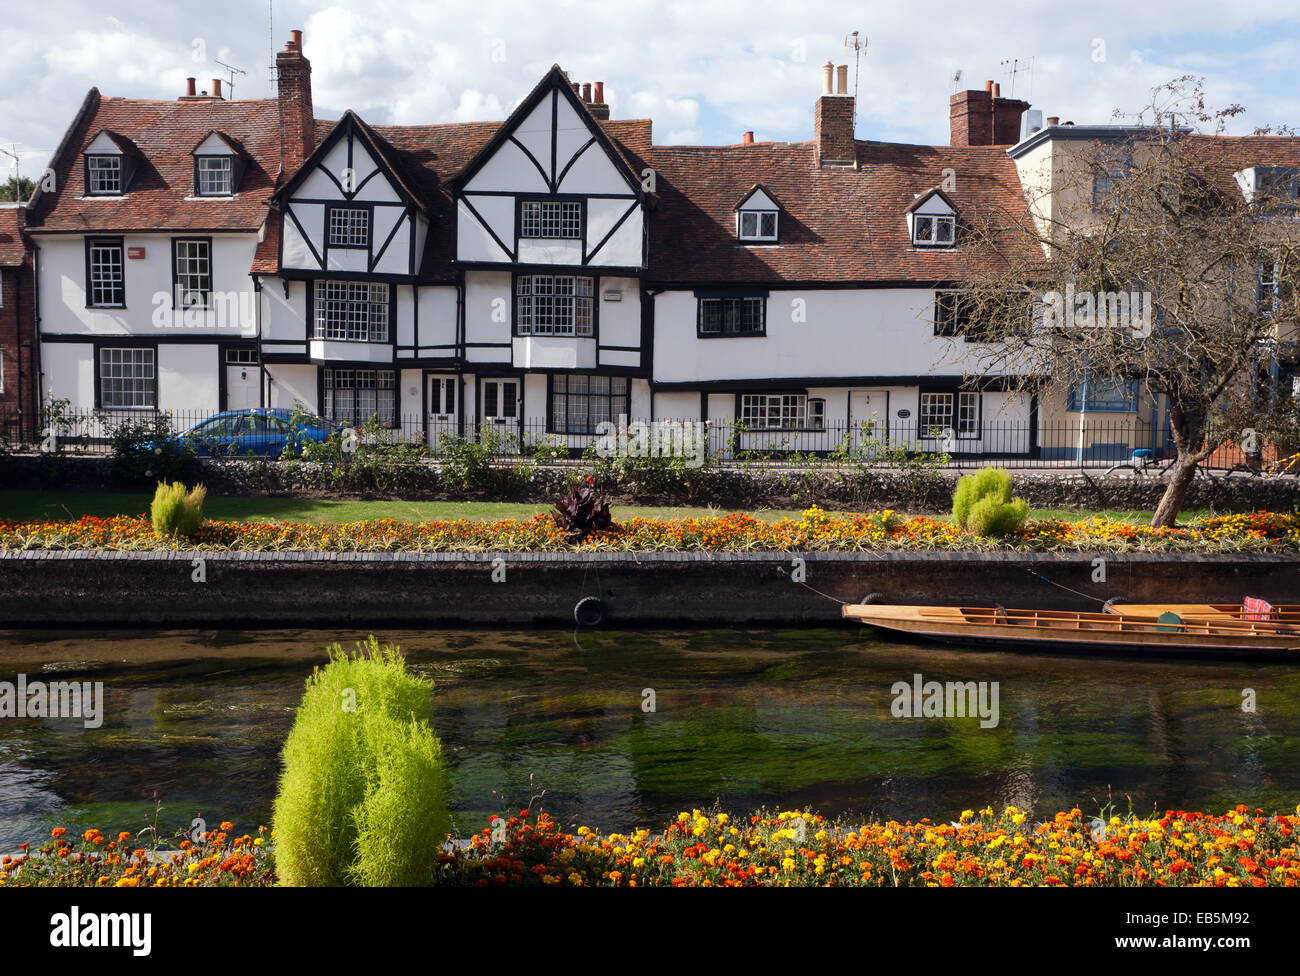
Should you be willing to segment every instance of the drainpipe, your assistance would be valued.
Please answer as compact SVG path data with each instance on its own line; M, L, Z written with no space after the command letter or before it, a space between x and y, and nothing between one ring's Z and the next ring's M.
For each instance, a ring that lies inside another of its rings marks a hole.
M42 367L41 318L39 295L39 243L33 238L33 297L34 339L32 371L37 380L36 401L33 405L33 437L37 436L37 427L39 426L44 384Z
M1088 377L1086 372L1082 375L1080 391L1081 403L1078 450L1077 460L1081 471L1083 470L1083 464L1084 442L1087 412L1086 408L1088 392Z
M458 419L457 424L458 436L464 437L466 420L466 400L464 383L466 318L464 271L458 275L457 286L456 333L456 355L462 365L456 371Z
M262 360L262 309L261 302L262 284L260 275L253 275L253 285L256 297L255 308L256 354L259 387L258 404L259 409L265 408L265 394L266 382L265 369ZM225 364L219 364L221 368L225 368Z

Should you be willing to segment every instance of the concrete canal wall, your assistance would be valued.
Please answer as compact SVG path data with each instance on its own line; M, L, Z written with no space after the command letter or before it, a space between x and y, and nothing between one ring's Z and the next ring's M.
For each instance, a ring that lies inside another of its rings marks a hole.
M856 602L877 591L890 603L953 604L1097 610L1099 601L1117 595L1134 602L1238 602L1244 594L1260 595L1275 603L1300 603L1300 556L1104 554L1106 582L1093 582L1100 568L1093 554L953 553L802 553L806 586L790 581L797 568L794 555L771 553L422 554L378 553L6 552L0 552L0 627L41 626L380 626L572 624L575 604L583 597L600 597L608 626L696 624L723 625L829 623L841 620L837 600ZM1040 576L1097 598L1089 600L1043 581Z

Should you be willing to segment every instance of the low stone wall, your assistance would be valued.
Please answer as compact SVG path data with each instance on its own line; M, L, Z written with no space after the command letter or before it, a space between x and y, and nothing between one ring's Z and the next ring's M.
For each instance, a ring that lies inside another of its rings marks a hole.
M880 469L763 467L756 464L746 467L710 468L691 473L689 482L667 491L634 483L610 488L616 502L664 505L709 505L734 508L802 508L812 504L835 510L890 508L911 513L948 513L959 470L927 474ZM326 465L296 462L223 460L200 462L196 480L202 480L213 495L340 497L517 501L549 507L572 479L587 472L578 465L522 465L517 475L503 476L504 487L488 493L448 492L435 463L414 463L389 470L358 490L341 491ZM1093 474L1067 469L1013 469L1015 492L1039 508L1076 508L1153 509L1164 491L1165 481L1159 478ZM1218 475L1213 478L1197 477L1190 487L1185 507L1229 511L1290 511L1300 504L1300 479ZM11 456L0 461L0 488L58 487L79 490L113 489L105 458Z
M858 602L874 591L892 603L953 604L1097 610L1099 601L1117 595L1135 602L1238 602L1244 594L1260 595L1276 603L1300 603L1300 557L1255 555L1107 554L1105 583L1093 583L1093 556L1088 554L946 553L803 553L806 586L790 581L795 555L772 553L523 553L489 554L339 553L39 552L0 552L0 627L73 626L196 627L298 626L571 625L576 601L591 595L601 599L609 626L701 624L756 625L828 624L841 620L838 601ZM1090 601L1059 587L1096 595Z

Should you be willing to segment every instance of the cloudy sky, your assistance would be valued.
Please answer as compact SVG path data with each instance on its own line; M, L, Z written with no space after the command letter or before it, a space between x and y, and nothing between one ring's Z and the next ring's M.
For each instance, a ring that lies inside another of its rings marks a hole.
M7 7L4 17L5 58L0 61L0 147L17 144L27 176L43 167L89 87L117 97L170 98L183 92L184 78L230 77L218 60L247 70L236 78L235 97L266 97L271 47L281 48L291 28L303 28L318 117L333 117L350 107L374 124L502 119L554 62L577 81L603 80L614 118L651 117L656 143L732 144L749 128L759 140L808 140L822 63L853 61L843 42L854 29L868 38L860 75L858 138L940 144L948 142L948 95L998 79L1013 94L1066 121L1107 123L1115 110L1138 111L1154 87L1182 74L1204 75L1211 104L1241 103L1247 110L1232 130L1243 134L1262 124L1300 124L1300 94L1293 77L1300 56L1300 6L1261 0L1089 0L978 0L877 3L678 0L447 0L437 3L361 0L314 4L274 0L272 36L267 0L227 0L222 4L145 0L110 6L86 0L44 0Z

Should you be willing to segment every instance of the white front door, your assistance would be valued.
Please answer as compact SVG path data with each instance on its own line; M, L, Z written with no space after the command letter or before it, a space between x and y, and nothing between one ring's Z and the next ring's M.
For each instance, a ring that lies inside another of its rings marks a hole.
M522 387L520 379L487 379L482 382L482 426L501 439L501 448L513 453L519 450L519 432L518 425L521 412Z
M882 390L851 390L849 397L849 440L851 448L856 451L883 445L887 431L888 417L887 408L888 404L887 393Z
M232 363L228 360L224 367L226 371L226 392L224 410L239 410L252 409L259 406L258 390L259 376L259 367L254 363Z
M428 445L435 450L441 437L457 433L458 399L459 377L452 375L431 374L426 377L426 407Z

